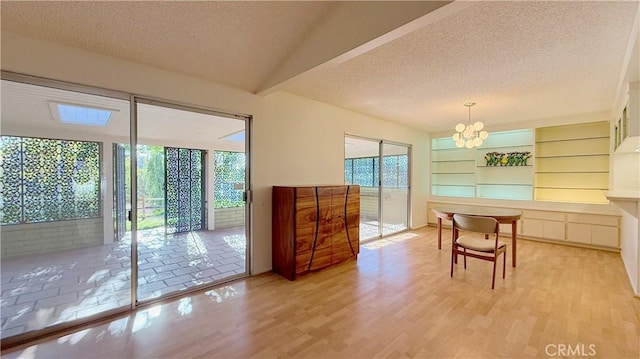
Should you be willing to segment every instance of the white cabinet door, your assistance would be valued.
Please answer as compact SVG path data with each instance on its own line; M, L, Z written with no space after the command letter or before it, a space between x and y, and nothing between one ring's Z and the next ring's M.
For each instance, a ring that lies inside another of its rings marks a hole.
M543 238L543 226L544 220L532 219L528 218L524 220L523 227L522 231L523 235L540 238Z
M591 244L591 230L590 225L586 224L572 223L568 223L568 230L567 237L568 241L578 243Z
M587 224L577 223L568 223L568 241L579 243L590 244L617 248L619 247L618 238L618 231L617 227Z
M564 223L562 222L544 221L543 232L544 238L548 239L561 240L565 240L565 230Z
M524 220L522 235L546 239L561 240L565 240L564 222L551 221L538 219L530 219L528 218Z
M603 226L598 226L594 225L591 230L591 234L592 244L597 245L619 248L618 234L618 230L617 227Z

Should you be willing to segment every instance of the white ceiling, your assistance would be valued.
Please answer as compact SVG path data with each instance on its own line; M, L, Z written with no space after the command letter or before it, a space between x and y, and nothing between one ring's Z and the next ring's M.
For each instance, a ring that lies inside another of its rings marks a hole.
M638 11L638 1L602 2L563 1L461 2L279 2L1 2L1 26L4 30L56 42L222 83L262 95L278 89L429 131L447 130L468 117L465 102L476 101L471 120L482 120L489 126L504 123L611 110L623 72L624 59L631 59L631 69L639 68L637 51L632 57L629 44L634 19ZM626 81L638 81L638 71L634 70L627 75Z
M72 139L80 139L101 141L107 137L114 141L128 142L130 131L129 101L3 80L0 89L2 96L1 116L3 134ZM245 125L244 121L224 117L138 103L138 143L182 147L238 151L242 152L245 148L244 141L230 141L224 137L243 130ZM98 108L113 111L106 127L61 123L54 114L57 103Z

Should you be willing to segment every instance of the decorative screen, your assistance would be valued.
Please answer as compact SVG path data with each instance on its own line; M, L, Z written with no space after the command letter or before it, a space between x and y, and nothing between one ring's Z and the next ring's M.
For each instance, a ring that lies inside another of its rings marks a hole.
M1 136L2 170L1 189L2 209L1 224L29 223L98 217L100 213L100 143L92 142L34 138L27 137Z
M240 207L245 205L244 197L245 169L245 154L241 152L215 151L214 156L214 170L215 174L214 195L214 208L223 208Z
M345 159L345 183L350 184L359 185L365 187L378 187L379 181L379 157L364 157L360 158ZM384 187L407 187L407 179L408 155L394 155L392 156L384 156L383 160L384 182Z
M166 233L177 233L198 230L205 228L204 211L204 182L205 176L203 163L204 151L195 149L165 147L165 171L166 194L165 203Z

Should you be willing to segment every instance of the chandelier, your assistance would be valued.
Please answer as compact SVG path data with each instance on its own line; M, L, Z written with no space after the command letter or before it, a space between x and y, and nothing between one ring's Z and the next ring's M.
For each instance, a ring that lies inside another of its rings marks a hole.
M468 126L461 123L457 124L455 128L456 132L452 137L457 147L463 147L470 148L479 147L488 136L489 135L487 131L482 131L484 124L479 121L471 125L471 107L476 104L473 102L468 102L463 105L469 108Z

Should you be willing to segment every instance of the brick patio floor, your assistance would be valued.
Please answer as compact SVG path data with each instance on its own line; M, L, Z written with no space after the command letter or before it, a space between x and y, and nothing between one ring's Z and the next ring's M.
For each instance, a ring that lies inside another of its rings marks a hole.
M123 240L102 246L3 259L1 265L0 300L1 334L3 338L46 327L50 325L84 317L107 310L129 305L131 300L130 264L130 237ZM220 230L191 232L165 236L164 230L153 230L141 231L138 240L138 300L141 301L197 285L220 281L231 276L246 273L246 242L244 226Z

